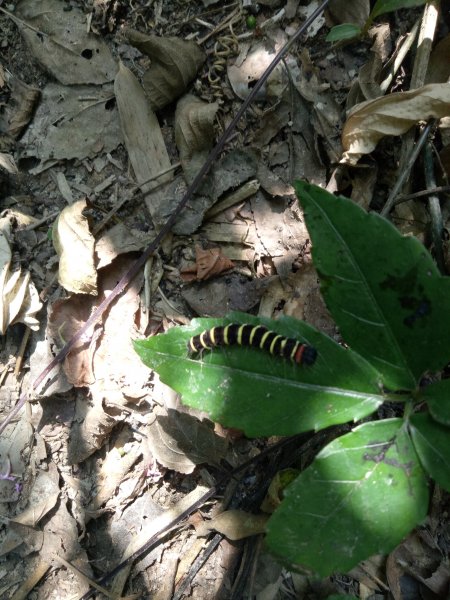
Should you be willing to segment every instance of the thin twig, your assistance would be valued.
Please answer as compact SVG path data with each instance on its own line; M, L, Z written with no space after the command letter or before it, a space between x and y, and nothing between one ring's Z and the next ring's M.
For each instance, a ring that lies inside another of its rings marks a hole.
M427 139L429 134L435 123L435 120L431 120L425 127L411 153L405 166L399 176L389 195L385 205L381 211L381 216L387 217L394 205L398 195L404 184L410 175L412 169Z

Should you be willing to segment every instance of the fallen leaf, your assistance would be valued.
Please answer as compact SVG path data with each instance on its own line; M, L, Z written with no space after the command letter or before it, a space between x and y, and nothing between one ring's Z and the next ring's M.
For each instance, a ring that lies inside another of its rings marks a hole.
M8 75L7 81L8 91L8 102L2 108L0 115L0 131L7 134L16 140L32 118L35 107L40 97L40 90L28 85L16 77Z
M118 256L125 253L135 251L141 251L146 247L154 236L153 234L149 235L142 232L136 229L129 229L124 223L120 222L104 233L95 241L95 252L98 258L97 269L107 266Z
M181 270L181 278L186 282L206 280L210 278L218 275L224 271L234 268L235 264L222 254L222 248L213 248L204 250L201 246L196 245L196 264Z
M181 473L187 474L192 473L196 465L204 463L216 465L225 457L228 444L225 438L218 436L214 431L212 422L202 421L186 413L181 413L172 409L155 408L155 419L148 429L148 441L152 454L158 461L163 466Z
M234 509L222 512L211 520L204 523L206 530L214 530L219 532L229 539L235 541L243 539L247 537L264 533L269 516L264 514L255 515L241 510ZM198 536L202 534L197 532Z
M201 316L222 317L234 310L246 312L255 306L260 300L270 282L271 278L250 280L238 274L232 274L220 277L208 282L199 283L195 283L182 291L182 297L197 314Z
M59 0L22 0L16 7L14 14L21 18L25 23L17 23L22 35L25 39L30 48L32 53L48 72L64 85L83 84L102 84L113 80L117 67L108 46L101 37L87 32L85 14L75 6L71 6L71 11L66 11L66 5Z
M174 126L175 134L175 139L179 152L180 159L187 182L190 184L204 163L213 145L214 137L214 120L219 107L218 103L207 103L192 95L188 94L179 100L175 114L175 122Z
M68 159L93 157L100 152L109 152L116 148L122 141L118 116L112 85L98 86L66 86L50 83L43 90L41 100L33 120L33 126L28 128L21 140L19 159L30 158L37 158L42 162L29 172L37 173L56 161L62 159Z
M387 135L400 135L404 133L419 121L434 118L442 118L450 113L450 83L431 84L406 92L399 92L359 104L352 110L344 126L342 134L342 141L344 152L340 163L355 165L363 154L367 154L373 151L380 139Z
M159 110L180 96L195 77L198 70L205 60L205 54L195 42L180 39L176 37L166 37L150 36L128 28L123 32L129 43L151 58L152 62L151 66L143 78L143 86L153 110Z
M242 62L237 58L235 64L227 66L227 74L232 88L234 92L240 99L245 100L256 83L273 60L276 54L285 43L285 33L278 29L273 35L276 37L271 48L264 42L259 41L253 45L250 51ZM278 64L275 68L261 90L259 91L255 100L259 101L271 99L277 101L282 95L284 90L288 84L288 79L285 68L282 64Z
M171 163L156 115L152 110L141 86L133 73L121 63L115 80L114 87L117 100L122 130L129 158L135 174L136 179L143 192L148 195L145 200L148 209L154 221L159 222L158 216L167 202L166 198L167 190L161 185L171 181L172 173L167 173L159 177L160 173L171 168Z
M95 241L89 229L87 218L82 213L87 205L84 199L75 202L62 210L53 227L53 243L59 258L59 265L58 280L61 286L71 292L85 294L97 295L97 274L94 262L94 247Z
M21 268L11 272L12 254L8 239L10 232L10 222L8 216L0 220L0 333L3 335L9 325L19 322L23 323L35 331L39 328L39 322L35 316L42 307L37 290L31 280L29 272L22 273Z

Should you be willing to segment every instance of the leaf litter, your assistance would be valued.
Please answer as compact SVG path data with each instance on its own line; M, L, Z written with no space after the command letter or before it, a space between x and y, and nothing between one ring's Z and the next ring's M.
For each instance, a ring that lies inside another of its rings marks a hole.
M186 413L167 388L136 359L129 340L185 321L193 315L222 315L234 308L248 311L259 305L259 315L294 315L336 335L320 296L302 216L292 192L292 179L302 177L324 186L333 167L342 157L341 138L350 168L335 189L345 191L346 184L369 208L395 175L391 155L386 161L386 134L398 136L421 120L448 114L444 39L432 57L426 86L410 91L389 67L389 44L396 45L413 26L413 20L398 24L388 19L372 32L372 59L367 63L367 41L353 47L332 47L323 41L324 18L310 31L307 46L291 51L249 111L195 197L144 271L77 345L37 404L32 402L30 420L22 418L1 436L0 495L5 523L1 548L10 568L0 576L0 589L20 593L33 588L39 599L87 592L87 582L72 567L78 566L88 578L95 575L87 559L103 558L102 573L149 539L174 514L169 507L178 504L179 512L202 493L221 460L237 466L258 446L229 432L214 432L210 424ZM0 15L7 27L2 47L15 51L2 57L0 87L7 95L2 97L0 163L11 174L4 204L32 214L33 220L10 231L2 269L4 322L7 344L2 355L6 382L1 389L4 414L17 398L17 384L8 353L18 354L18 322L41 330L31 337L28 382L33 380L56 352L76 332L131 265L136 255L164 224L217 139L282 42L304 17L299 2L260 2L256 33L247 31L243 12L205 1L202 14L175 0L149 7L138 1L134 10L109 1L92 9L88 3L20 0L9 15ZM263 553L256 568L256 592L278 594L288 582L299 598L309 584L302 575L283 575ZM150 553L135 572L151 569L150 594L186 575L186 561L178 574L169 559L169 545ZM352 576L361 593L395 588L401 577L390 562L387 573L375 562ZM211 558L193 589L193 597L216 598L219 586L231 587L231 574ZM210 525L232 538L239 537L251 521L245 508L213 518ZM367 17L368 2L336 3L326 19L362 24ZM190 558L200 551L196 536L186 530L173 544L176 552ZM436 561L434 580L414 572L415 579L434 592L449 578ZM221 540L222 562L234 563L237 551ZM129 569L115 580L114 593L122 594ZM196 259L191 283L183 285L183 270ZM386 96L385 80L402 90ZM23 197L23 181L27 181L34 200ZM341 589L331 580L322 587L330 593ZM21 269L12 268L16 252L20 252ZM36 288L40 291L48 313L42 311ZM104 529L100 517L112 511ZM62 252L57 259L49 238ZM440 153L445 163L447 140ZM14 37L17 26L24 41ZM169 492L173 482L180 493ZM345 116L345 104L354 110ZM142 531L133 540L131 530Z

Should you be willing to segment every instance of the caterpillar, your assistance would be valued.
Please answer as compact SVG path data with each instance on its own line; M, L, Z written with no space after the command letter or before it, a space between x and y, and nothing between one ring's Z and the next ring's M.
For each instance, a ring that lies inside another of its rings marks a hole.
M317 355L316 349L309 345L304 344L295 339L285 337L261 325L254 326L250 324L230 324L225 326L214 327L190 338L188 345L188 353L197 353L205 349L211 349L217 346L230 345L236 345L254 347L267 351L271 354L289 359L297 364L311 365L315 362Z

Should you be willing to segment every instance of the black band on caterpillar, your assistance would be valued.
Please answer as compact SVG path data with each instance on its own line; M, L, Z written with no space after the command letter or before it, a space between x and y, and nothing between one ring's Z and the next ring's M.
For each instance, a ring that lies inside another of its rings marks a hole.
M315 361L317 356L317 350L311 346L302 343L295 339L284 337L272 331L261 325L255 326L248 324L230 324L226 326L214 327L190 338L188 345L188 349L190 353L196 353L206 349L211 349L217 346L231 345L235 345L255 347L269 352L274 355L280 356L289 359L298 364L312 365Z

